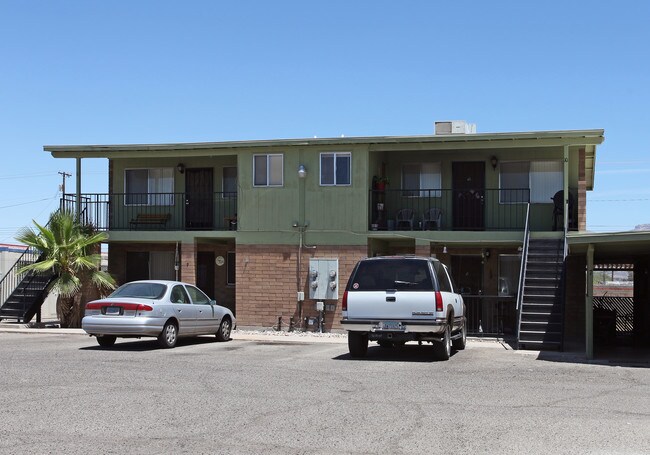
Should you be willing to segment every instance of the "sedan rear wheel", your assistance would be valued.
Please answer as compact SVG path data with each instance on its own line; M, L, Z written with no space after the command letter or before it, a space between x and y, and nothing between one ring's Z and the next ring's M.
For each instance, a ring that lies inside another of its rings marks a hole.
M224 317L221 322L218 330L216 336L217 340L222 342L230 340L231 329L232 325L229 317Z
M102 335L104 336L97 336L96 338L99 345L103 347L109 347L114 345L116 341L117 336L106 335Z
M172 321L168 321L165 325L161 333L159 334L158 339L159 345L164 348L174 348L177 342L178 332L176 324Z

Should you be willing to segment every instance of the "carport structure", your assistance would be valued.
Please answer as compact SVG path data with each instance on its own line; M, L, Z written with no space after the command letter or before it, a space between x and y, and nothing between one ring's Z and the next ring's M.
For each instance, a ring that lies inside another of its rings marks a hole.
M585 352L587 359L593 359L595 339L594 326L594 271L602 264L630 264L634 274L632 345L628 351L633 356L643 356L650 355L650 231L632 231L616 233L570 233L567 237L569 252L567 259L567 310L565 314L565 337L574 341L583 334ZM584 296L584 307L580 305L580 288ZM584 316L584 331L580 326L580 315ZM613 357L621 355L621 351L614 351Z

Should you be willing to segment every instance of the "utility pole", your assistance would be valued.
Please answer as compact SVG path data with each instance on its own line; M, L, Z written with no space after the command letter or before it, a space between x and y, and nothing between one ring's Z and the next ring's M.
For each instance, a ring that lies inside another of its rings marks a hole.
M63 196L65 196L65 191L66 177L71 177L71 174L67 173L63 171L59 171L58 174L62 175L62 177L63 181L60 189L61 189Z

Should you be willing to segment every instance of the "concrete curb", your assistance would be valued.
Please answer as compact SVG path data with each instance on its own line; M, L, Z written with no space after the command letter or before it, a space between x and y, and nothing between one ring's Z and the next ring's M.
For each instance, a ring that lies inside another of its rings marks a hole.
M647 368L650 364L650 359L630 360L587 359L584 353L574 352L537 351L531 350L517 350L503 340L495 338L468 337L467 349L485 348L511 351L517 355L535 358L537 360L598 365L639 366ZM233 341L248 341L277 344L347 344L347 335L335 333L295 332L260 331L244 330L233 330L231 337ZM45 323L43 327L30 327L24 324L8 323L0 323L0 333L11 333L57 335L78 335L89 336L81 329L64 329L54 325Z
M234 340L247 341L261 341L277 343L347 343L347 336L327 334L320 334L308 332L302 333L278 332L262 332L256 333L242 332L235 330L230 337ZM0 323L0 333L44 334L47 335L79 335L88 336L86 332L78 328L73 328L67 329L54 326L36 327L31 327L21 324L16 324Z
M327 344L347 344L347 335L336 333L294 332L261 331L239 330L233 330L231 337L234 340L245 341L253 341L283 344L298 344L305 343L318 344L322 343ZM86 332L78 328L65 329L54 325L39 327L30 327L24 324L6 323L0 323L0 333L46 334L51 335L80 335L87 336ZM474 347L485 347L512 350L512 348L500 340L495 339L473 338L468 337L468 343Z

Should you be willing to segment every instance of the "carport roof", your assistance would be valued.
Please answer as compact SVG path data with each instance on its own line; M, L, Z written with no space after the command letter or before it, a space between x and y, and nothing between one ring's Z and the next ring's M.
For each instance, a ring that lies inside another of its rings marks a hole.
M650 231L629 231L625 232L603 233L568 233L567 238L570 255L581 254L586 254L589 245L594 245L594 260L598 262L621 262L626 263L631 262L636 258L646 256L650 256Z

